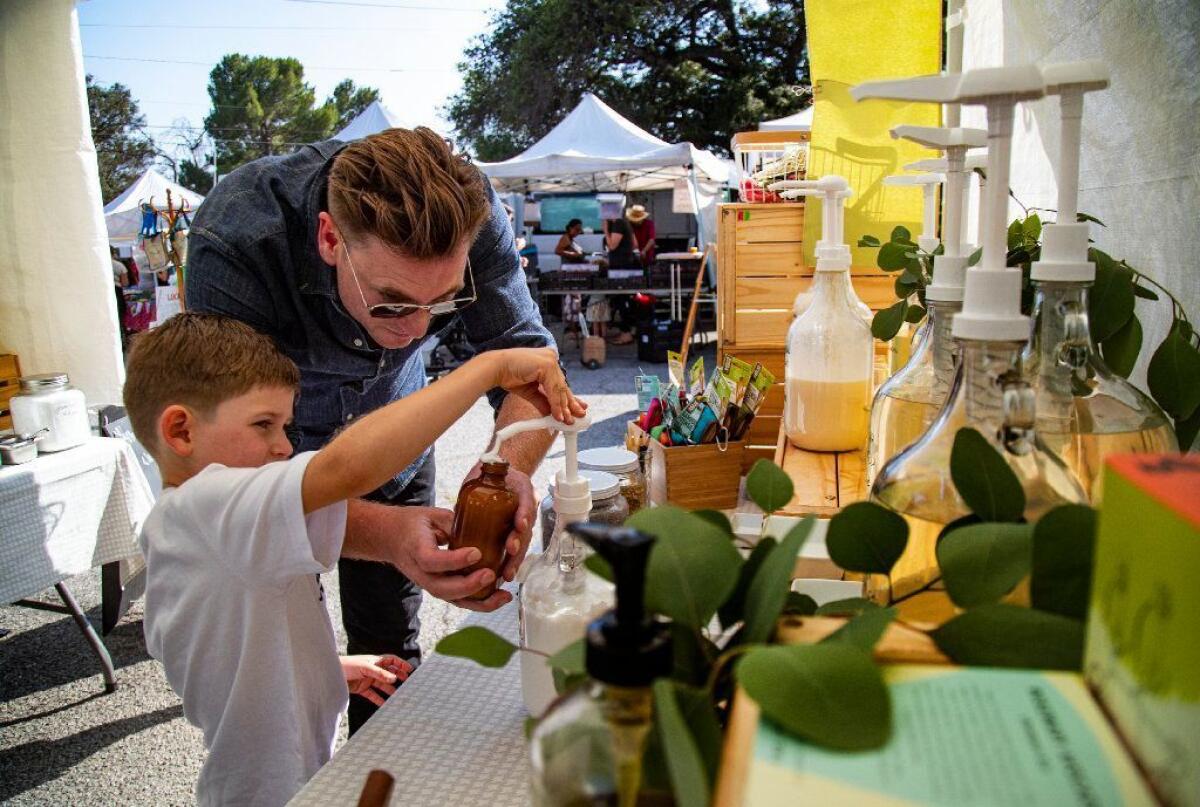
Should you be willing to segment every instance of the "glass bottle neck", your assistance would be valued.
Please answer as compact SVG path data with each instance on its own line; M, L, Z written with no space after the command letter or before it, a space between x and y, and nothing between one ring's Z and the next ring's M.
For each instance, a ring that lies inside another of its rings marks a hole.
M1034 321L1033 338L1029 353L1038 366L1039 373L1052 372L1061 365L1077 368L1083 368L1088 354L1096 350L1092 340L1088 312L1088 297L1091 283L1035 281Z
M927 306L930 330L919 349L927 353L929 362L933 370L935 400L945 400L953 381L958 354L958 344L952 336L952 316L962 310L961 302L928 301Z
M1017 455L1026 454L1034 448L1035 400L1032 386L1023 379L1021 359L1026 343L959 340L962 371L957 380L960 386L950 392L954 403L961 404L967 423L987 432L998 434L1006 449Z
M853 310L857 310L857 298L853 291L848 270L835 270L833 271L819 271L815 273L812 288L813 300L810 309L818 304L829 305L844 304Z

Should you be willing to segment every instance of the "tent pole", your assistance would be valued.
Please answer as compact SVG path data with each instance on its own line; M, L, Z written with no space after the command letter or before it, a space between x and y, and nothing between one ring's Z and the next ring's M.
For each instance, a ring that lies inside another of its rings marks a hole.
M689 190L692 200L697 226L697 236L698 242L697 247L706 255L704 270L708 276L713 288L717 288L715 275L712 271L707 251L708 240L703 219L700 203L696 172L694 164L687 165Z

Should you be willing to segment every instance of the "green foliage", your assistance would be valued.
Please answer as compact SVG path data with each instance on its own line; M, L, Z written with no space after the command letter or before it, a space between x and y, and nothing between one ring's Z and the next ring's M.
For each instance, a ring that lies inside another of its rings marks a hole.
M468 626L445 637L436 645L435 650L446 655L467 658L483 666L497 668L505 666L517 650L517 646L488 629L478 626Z
M855 616L864 612L882 608L876 602L859 597L829 602L817 608L815 614L821 616Z
M1034 608L1082 620L1087 616L1089 602L1096 530L1096 510L1082 505L1063 505L1045 514L1035 525L1032 540L1032 571L1030 585L1031 602Z
M1153 354L1147 372L1147 380L1151 393L1159 404L1172 418L1187 420L1200 405L1200 354L1177 324Z
M626 525L653 535L657 538L650 555L646 576L646 606L651 609L695 630L704 628L720 606L736 587L742 560L728 537L710 522L673 506L660 506L639 511L627 520Z
M904 298L889 307L875 313L872 320L871 329L872 333L875 338L887 341L895 337L906 320L906 316L908 305Z
M587 556L584 561L584 566L590 571L608 582L614 582L615 578L611 566L607 560L597 554L594 553Z
M704 758L676 697L676 685L668 679L658 679L653 685L655 715L661 748L664 754L675 800L682 807L705 807L709 804L711 783ZM711 719L712 710L706 710Z
M745 599L744 626L742 639L744 643L765 642L772 635L776 623L785 604L797 558L813 527L814 518L808 517L792 528L780 543L772 548L763 560L748 588Z
M823 640L825 642L844 642L870 654L890 623L897 616L894 608L876 608L865 610Z
M857 502L845 507L830 520L826 541L827 548L831 559L843 570L867 573L888 574L905 549L908 537L908 525L897 513L872 502Z
M1025 494L1016 475L996 449L975 429L967 427L956 432L950 460L951 477L959 494L971 510L984 521L1017 521L1022 517L1025 507Z
M778 466L766 459L759 459L752 467L746 479L746 490L751 499L766 513L771 513L784 507L791 499L794 493L793 483L789 475Z
M156 154L154 143L144 129L146 122L128 88L120 83L104 86L95 83L91 75L86 75L86 87L92 135L97 155L102 197L105 203L110 202L152 165Z
M332 91L326 103L333 106L338 116L333 128L334 132L342 129L374 102L380 99L380 94L377 89L369 87L356 87L352 79L343 79Z
M1124 325L1100 345L1102 358L1109 369L1126 379L1132 371L1139 355L1143 340L1143 333L1139 318L1131 315Z
M1122 328L1133 315L1135 299L1133 273L1100 250L1092 248L1089 255L1096 265L1096 275L1089 297L1089 323L1093 337L1099 343L1103 343Z
M731 538L733 535L733 527L728 517L722 512L718 510L706 509L693 511L692 514L709 522Z
M759 569L778 543L775 538L767 536L760 539L742 565L737 583L732 593L718 609L718 614L722 626L727 629L743 619L746 596L752 582Z
M481 160L507 159L543 136L577 105L584 92L593 92L619 112L667 142L691 141L699 147L729 154L729 132L753 128L759 121L796 112L806 104L791 91L792 86L809 84L804 10L800 3L732 4L715 0L632 0L618 4L563 2L556 0L509 0L486 31L470 43L459 66L463 89L448 101L445 112L459 139ZM514 92L513 87L536 88L531 92Z
M846 642L826 642L813 645L768 646L751 650L737 666L736 677L748 695L754 699L766 717L791 732L824 746L847 751L860 751L880 747L889 739L891 728L890 696L879 669L868 654Z
M814 599L808 595L793 591L788 591L781 615L786 616L810 616L816 613L818 606Z
M906 245L893 242L889 242L881 246L877 259L878 267L886 271L896 271L906 268L908 261L906 255L910 250Z
M986 522L963 527L949 534L937 544L937 557L948 594L956 605L967 608L999 601L1029 574L1032 528L1026 524Z
M581 638L565 647L546 661L549 666L569 674L586 673L585 658L585 640Z
M990 604L969 610L955 617L933 632L932 637L939 648L956 663L972 665L1070 670L1080 670L1082 663L1084 627L1080 621L1034 609L1005 604Z

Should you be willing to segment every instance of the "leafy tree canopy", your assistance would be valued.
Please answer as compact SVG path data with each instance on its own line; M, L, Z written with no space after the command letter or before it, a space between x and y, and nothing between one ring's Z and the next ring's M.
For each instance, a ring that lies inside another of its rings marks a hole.
M92 76L86 75L86 85L93 140L97 152L103 201L107 203L117 196L152 164L156 155L156 148L144 130L145 120L128 88L119 83L106 86L96 84Z
M793 113L804 104L791 87L809 83L803 0L777 0L753 6L734 0L634 0L600 4L582 0L510 0L489 31L474 40L460 65L464 88L445 108L461 143L483 160L505 159L534 143L575 107L584 92L592 91L615 109L667 142L686 141L727 155L731 132L754 127L761 120Z

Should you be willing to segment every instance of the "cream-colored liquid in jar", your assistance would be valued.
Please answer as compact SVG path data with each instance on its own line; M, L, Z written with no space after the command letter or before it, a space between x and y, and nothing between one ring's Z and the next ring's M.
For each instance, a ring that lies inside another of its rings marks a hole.
M861 449L866 445L869 426L869 412L872 396L871 381L869 377L860 380L830 381L790 378L786 383L785 428L788 439L798 448L814 451L845 451Z

